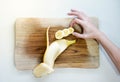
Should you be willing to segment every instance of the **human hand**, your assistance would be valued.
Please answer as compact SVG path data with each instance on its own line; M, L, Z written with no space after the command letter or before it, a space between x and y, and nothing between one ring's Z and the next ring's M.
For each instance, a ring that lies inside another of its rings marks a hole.
M74 32L73 35L79 38L84 38L85 39L90 38L97 39L97 38L100 34L100 32L92 22L88 16L82 12L75 10L72 9L70 13L67 14L71 16L76 16L76 18L72 20L72 23L71 21L70 26L74 26L74 24L78 24L82 26L83 30L83 34L77 33L79 32Z

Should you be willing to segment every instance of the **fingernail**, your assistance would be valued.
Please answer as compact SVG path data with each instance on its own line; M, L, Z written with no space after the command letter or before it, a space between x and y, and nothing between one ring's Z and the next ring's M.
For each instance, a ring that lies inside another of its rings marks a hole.
M73 32L72 35L75 35L77 33Z
M66 13L69 15L70 15L70 13Z
M71 27L72 27L71 23L70 26Z
M71 9L72 12L74 9Z

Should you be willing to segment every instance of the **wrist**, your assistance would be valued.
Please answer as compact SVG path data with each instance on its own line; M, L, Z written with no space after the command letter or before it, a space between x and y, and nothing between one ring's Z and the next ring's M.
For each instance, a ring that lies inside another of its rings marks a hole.
M100 31L96 33L95 39L99 42L101 42L101 41L105 36L106 35L102 32Z

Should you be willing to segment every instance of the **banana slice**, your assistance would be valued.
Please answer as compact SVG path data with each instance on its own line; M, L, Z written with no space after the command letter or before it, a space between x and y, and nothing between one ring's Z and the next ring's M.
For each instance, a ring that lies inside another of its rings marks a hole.
M74 30L71 26L69 29L68 27L69 33L70 34L71 34L75 31Z
M56 39L62 39L64 35L64 32L62 30L58 30L55 34Z
M69 29L63 29L64 35L64 37L68 36L70 34L69 31L70 33Z

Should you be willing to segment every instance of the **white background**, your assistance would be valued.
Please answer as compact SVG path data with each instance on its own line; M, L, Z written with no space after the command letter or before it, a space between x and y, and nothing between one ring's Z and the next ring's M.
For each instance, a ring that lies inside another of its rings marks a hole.
M99 18L99 29L105 33L113 43L120 47L120 0L0 0L0 82L68 82L72 82L76 81L81 82L120 82L120 76L117 72L114 66L110 60L102 47L100 45L100 67L97 69L75 69L70 68L64 69L55 69L55 72L47 76L40 78L36 78L32 75L32 71L20 71L15 68L14 59L14 35L15 31L14 29L14 25L16 18L23 17L46 17L44 18L51 17L68 17L67 14L70 10L71 8L76 9L83 11L90 16L95 16Z

